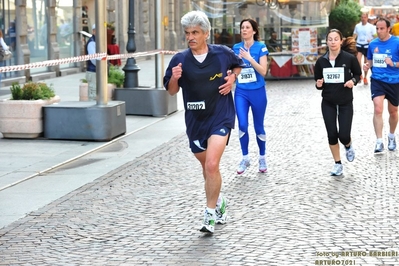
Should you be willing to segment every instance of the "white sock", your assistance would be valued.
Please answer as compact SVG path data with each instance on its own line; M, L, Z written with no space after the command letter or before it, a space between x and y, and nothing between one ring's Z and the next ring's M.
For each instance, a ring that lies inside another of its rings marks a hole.
M215 209L214 209L207 207L206 208L207 212L214 216L215 216Z
M249 161L249 155L243 155L243 160Z
M260 154L259 159L265 159L265 155L261 155Z
M395 138L395 134L390 133L389 132L388 137L391 139Z
M222 194L220 193L218 198L216 206L220 206L222 202Z
M377 138L377 143L383 143L383 139L381 138Z

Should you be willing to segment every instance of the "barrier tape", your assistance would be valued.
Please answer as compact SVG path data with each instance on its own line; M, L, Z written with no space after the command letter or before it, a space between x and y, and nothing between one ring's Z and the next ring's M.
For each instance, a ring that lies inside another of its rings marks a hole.
M152 55L159 54L174 54L178 53L177 51L159 50L152 50L154 51L141 52L124 54L112 55L107 55L107 53L99 53L88 55L59 59L50 60L39 62L20 65L6 66L0 67L0 73L5 72L18 71L35 68L53 66L63 64L81 62L94 59L99 60L112 60L119 59L134 58Z
M63 64L81 62L94 59L101 60L114 60L121 59L134 58L153 55L160 54L167 54L171 55L179 53L177 52L179 51L162 50L152 50L152 51L132 53L125 54L109 55L106 53L100 53L88 55L59 59L50 60L39 62L20 65L6 66L0 67L0 73L5 72L18 71L35 68L53 66ZM274 52L270 53L271 56L276 55L292 55L292 52L286 51L288 52ZM323 46L316 48L325 48Z

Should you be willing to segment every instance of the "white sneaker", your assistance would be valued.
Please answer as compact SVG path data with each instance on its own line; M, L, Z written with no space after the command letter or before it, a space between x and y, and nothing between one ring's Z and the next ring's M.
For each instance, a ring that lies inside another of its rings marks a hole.
M215 219L214 215L213 215L206 210L205 208L204 217L203 223L200 229L201 232L210 233L214 233Z
M349 162L352 162L355 158L355 152L353 148L353 147L352 143L349 148L346 148L346 157Z
M388 148L390 151L394 151L396 148L396 141L395 137L393 138L388 137Z
M259 159L259 172L262 173L266 173L267 171L267 166L266 161L263 157L263 159Z
M227 209L226 211L227 205L227 200L226 198L222 196L222 199L220 205L217 204L216 207L215 211L216 219L216 224L225 224L227 220Z
M341 176L343 173L343 165L341 164L337 164L337 162L334 166L332 172L331 170L331 175L334 176Z
M245 172L246 170L250 165L250 161L248 160L243 159L240 163L237 170L237 174L241 174Z
M375 150L374 153L379 153L383 152L384 148L384 144L381 142L377 142L375 146Z

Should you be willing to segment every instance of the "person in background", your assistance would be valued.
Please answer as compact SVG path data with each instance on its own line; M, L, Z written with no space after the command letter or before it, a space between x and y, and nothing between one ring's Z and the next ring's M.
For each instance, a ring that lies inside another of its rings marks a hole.
M277 41L277 32L273 31L271 34L271 36L268 43L268 46L271 47L272 51L275 52L280 52L281 50L281 43Z
M376 37L376 30L375 26L369 23L368 22L368 14L364 13L361 16L361 20L362 21L357 24L356 25L353 33L353 37L357 40L356 44L358 53L357 54L357 58L359 62L359 65L362 65L362 57L365 64L367 61L367 53L369 44L371 40ZM367 74L368 76L368 71L364 71L363 81L364 85L368 85Z
M322 91L322 99L321 108L328 138L329 146L335 163L331 172L331 176L341 176L343 173L343 167L341 162L339 141L344 145L346 152L346 157L349 162L353 161L355 157L355 152L352 144L351 133L353 114L353 88L359 82L362 72L358 61L355 55L357 52L354 39L343 39L342 33L336 29L332 29L327 34L326 39L328 51L316 61L314 72L314 78L316 82L316 88Z
M91 100L96 100L97 95L96 76L96 59L92 59L87 61L86 79L88 84L88 99ZM92 29L92 35L89 39L86 45L86 52L88 55L97 53L96 52L96 42L95 38L96 30L95 24L93 24Z
M9 37L9 42L10 50L15 51L16 45L16 32L15 21L11 21L8 30L7 34Z
M396 21L391 28L391 34L395 36L399 36L399 24L398 15L396 18Z
M4 50L5 51L9 51L9 48L5 42L3 38L3 33L1 29L0 30L0 45L1 45L0 49ZM0 62L0 67L4 66L6 61L2 60ZM1 86L1 82L3 73L0 73L0 88Z
M383 127L383 119L384 99L388 100L389 124L388 145L388 149L393 152L396 148L396 143L395 132L398 122L399 88L399 38L390 35L390 21L381 17L377 22L377 32L378 38L374 39L370 44L367 56L367 63L362 67L365 71L372 68L371 83L371 96L373 101L374 107L373 123L375 132L377 139L374 151L375 153L379 153L384 150L384 146L382 137Z
M239 129L239 138L243 157L237 169L237 174L243 174L250 165L250 161L248 148L249 144L248 121L248 117L249 109L251 108L256 136L257 143L259 148L259 172L264 173L267 171L267 167L265 155L266 151L266 134L264 126L264 120L267 104L267 100L264 77L267 72L267 56L269 53L265 45L259 41L259 31L257 22L251 19L243 19L240 24L241 42L234 45L233 50L244 62L246 67L241 70L241 74L237 78L234 98Z
M207 44L207 40L210 36L211 26L206 14L200 11L190 11L181 18L181 24L184 31L189 48L182 51L173 56L166 70L163 81L165 88L170 95L175 95L182 88L185 113L186 132L189 140L189 146L202 167L202 173L205 183L206 205L203 221L200 231L213 234L215 223L226 223L226 210L227 202L226 198L221 196L222 179L219 166L221 158L229 139L231 131L234 127L235 121L234 103L231 91L237 76L244 65L242 61L231 49L223 45Z

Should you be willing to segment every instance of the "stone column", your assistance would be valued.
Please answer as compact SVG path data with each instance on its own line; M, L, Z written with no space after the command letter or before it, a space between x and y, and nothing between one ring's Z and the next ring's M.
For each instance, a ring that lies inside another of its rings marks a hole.
M169 0L169 18L168 16L169 22L168 21L169 38L170 42L169 43L169 49L174 51L177 50L177 38L175 28L175 5L174 1L176 0Z
M14 63L19 65L28 64L30 63L30 51L27 40L27 23L26 4L26 0L22 1L16 2L15 8L16 14L19 14L16 20L16 50L12 52L15 53L15 57L18 61ZM25 71L20 71L20 75L24 75L29 81L30 75L30 69L23 70Z
M142 31L143 29L144 43L144 49L141 49L141 51L150 50L154 49L154 46L151 41L150 34L149 14L150 8L150 4L148 0L143 0L142 3L142 9L140 10L142 15L142 20L143 26Z
M48 41L48 56L50 60L54 60L60 58L59 46L57 40L57 23L56 4L56 0L48 0L48 20L47 29L49 34L48 35L49 40ZM49 67L50 71L55 71L57 76L60 76L60 65L54 65L56 66L51 66Z
M85 55L85 45L84 39L85 37L79 33L82 29L82 0L73 0L73 9L74 7L73 14L72 22L73 26L73 32L74 52L73 56ZM86 67L86 63L87 62L84 61L76 63L76 65L82 72L85 71Z

